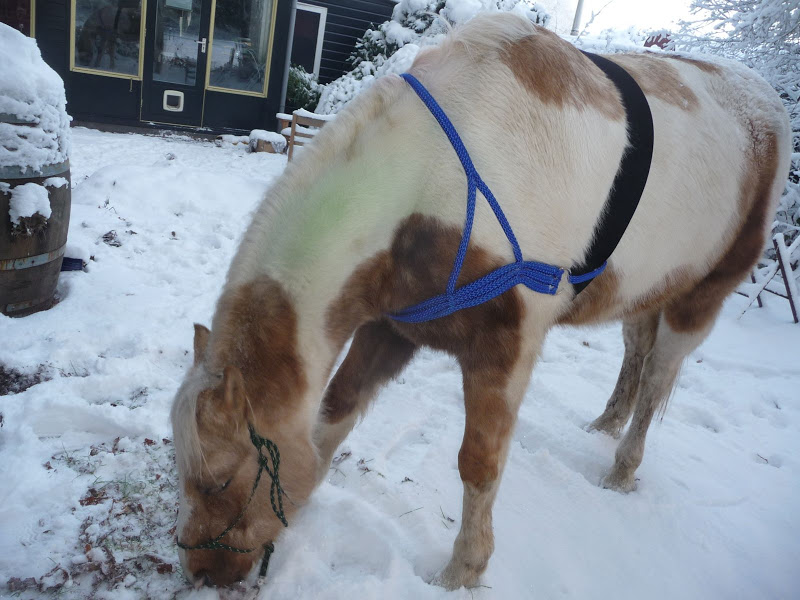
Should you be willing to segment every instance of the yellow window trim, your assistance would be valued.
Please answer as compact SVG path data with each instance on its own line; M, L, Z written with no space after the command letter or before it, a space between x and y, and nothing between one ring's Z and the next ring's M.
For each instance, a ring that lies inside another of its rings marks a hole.
M71 71L89 74L133 80L142 80L143 76L144 53L147 7L147 0L141 0L140 33L140 46L138 60L138 73L135 75L119 73L98 69L75 66L75 36L76 4L77 0L71 0L70 5L70 47L69 58Z
M83 67L72 67L71 71L79 73L89 74L122 79L134 80L137 81L141 80L141 76L137 75L123 74L99 69L95 69Z
M167 122L165 121L159 121L150 119L146 120L141 119L140 115L140 122L148 124L167 125L186 128L189 129L194 129L198 130L204 128L201 126Z
M277 17L279 0L273 0L273 12L271 18L269 37L269 44L266 61L264 86L261 92L258 92L213 86L209 84L210 78L211 61L213 50L213 40L216 8L217 0L212 0L210 25L209 26L209 50L206 59L207 63L206 67L205 90L210 91L265 98L268 97L269 79L274 41L274 35Z
M36 11L36 0L30 0L30 37L35 39L35 29L36 17L35 19Z
M208 85L206 87L206 91L210 91L241 95L257 97L263 98L267 96L265 92L257 92L245 90L238 90L230 88L226 88Z

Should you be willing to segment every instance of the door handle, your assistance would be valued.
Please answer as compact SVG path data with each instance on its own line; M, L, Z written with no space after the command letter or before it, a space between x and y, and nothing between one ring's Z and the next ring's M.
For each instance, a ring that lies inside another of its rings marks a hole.
M200 49L202 53L206 53L207 45L207 40L206 38L202 38L202 39L197 41L196 43L201 45Z

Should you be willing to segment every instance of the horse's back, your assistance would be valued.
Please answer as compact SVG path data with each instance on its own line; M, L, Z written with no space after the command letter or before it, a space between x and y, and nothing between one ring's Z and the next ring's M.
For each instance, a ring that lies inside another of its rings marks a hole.
M664 53L610 54L606 57L625 68L644 91L652 111L655 135L652 166L638 209L610 261L609 269L572 303L568 293L548 303L556 319L577 323L617 317L644 309L663 307L691 291L710 275L723 279L731 290L758 259L785 180L789 162L790 132L787 115L775 91L753 71L732 61ZM568 267L583 260L604 208L627 143L627 125L621 97L605 74L576 48L553 33L506 15L476 18L441 49L424 53L413 67L455 123L464 123L460 130L475 163L505 211L519 239L525 258ZM440 131L431 139L442 172L460 176L437 176L435 197L452 199L431 209L439 216L460 228L465 195L458 160ZM478 202L472 241L506 261L514 259L487 204Z
M640 205L611 262L612 270L594 293L588 290L565 320L577 322L682 304L686 306L678 311L682 322L695 321L689 313L713 313L721 301L749 271L760 256L771 219L784 186L789 158L790 131L786 113L775 91L754 72L737 63L667 54L645 53L608 56L631 73L648 98L653 115L655 134L653 164ZM714 299L715 306L698 307L698 289ZM709 280L713 280L714 293L709 294Z

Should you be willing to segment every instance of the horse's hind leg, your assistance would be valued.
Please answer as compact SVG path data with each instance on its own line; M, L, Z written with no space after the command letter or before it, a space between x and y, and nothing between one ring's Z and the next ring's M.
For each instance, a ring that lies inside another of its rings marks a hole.
M346 358L327 387L322 403L320 423L315 434L315 439L320 456L320 469L318 481L328 472L333 453L351 430L356 421L376 395L381 386L398 374L408 363L417 349L416 345L398 334L383 320L362 325L356 332Z
M636 397L643 365L645 358L651 350L655 341L659 317L659 311L627 317L623 322L623 335L625 346L625 352L617 383L602 415L590 424L588 429L602 431L614 437L619 437L621 431L627 422L636 403Z
M713 323L713 318L701 327L682 331L671 325L667 309L659 318L654 346L644 359L636 397L635 408L631 424L617 449L613 468L603 481L604 487L626 492L635 489L635 471L642 461L646 434L653 416L658 408L665 405L671 393L683 360L692 351L705 339Z

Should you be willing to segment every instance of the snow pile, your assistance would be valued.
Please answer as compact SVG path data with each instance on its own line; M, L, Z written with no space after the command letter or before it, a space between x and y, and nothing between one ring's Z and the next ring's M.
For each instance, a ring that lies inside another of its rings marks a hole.
M44 180L43 185L49 187L53 187L57 188L62 187L68 184L68 179L61 177L51 177Z
M7 25L0 23L0 114L6 114L31 125L0 122L0 167L17 166L39 172L44 166L67 161L70 149L69 124L70 118L66 112L66 100L63 81L43 60L35 40L27 37Z
M251 131L248 138L250 150L254 150L259 140L269 143L277 154L285 150L287 143L286 138L279 133L256 129Z
M9 214L12 223L19 226L21 218L31 217L36 213L40 214L43 218L48 219L51 215L51 208L47 189L41 185L34 183L27 183L12 188L10 192L11 196Z
M300 109L296 110L292 113L302 117L312 118L321 120L326 121L330 121L335 118L335 114L322 114L311 112L305 109Z
M286 156L249 152L244 144L216 146L212 141L199 141L176 135L165 138L105 133L79 128L73 130L72 191L69 255L84 258L86 270L61 274L57 294L60 301L53 309L20 320L0 316L0 576L0 597L86 599L169 599L188 587L181 574L174 543L177 487L168 411L178 380L191 356L192 322L208 320L238 238L269 183L286 165Z
M209 323L236 244L266 189L286 165L286 157L174 136L169 139L78 130L74 134L71 244L87 258L86 272L62 273L55 308L23 319L0 318L0 424L0 596L38 599L323 600L383 598L394 600L586 599L711 600L729 598L783 599L797 597L800 548L800 373L797 368L800 327L793 325L786 301L766 295L765 306L740 314L748 299L732 295L709 339L688 358L665 418L652 424L636 492L624 495L600 488L599 480L612 464L617 441L582 428L602 411L616 380L624 349L620 325L556 329L549 335L521 407L494 510L495 552L478 588L448 592L426 583L446 563L461 522L462 486L457 466L464 424L462 380L456 361L440 353L422 350L403 374L381 391L373 407L338 452L325 481L276 541L265 587L257 594L248 588L192 590L180 571L175 544L177 485L169 419L171 400L192 360L192 322Z

